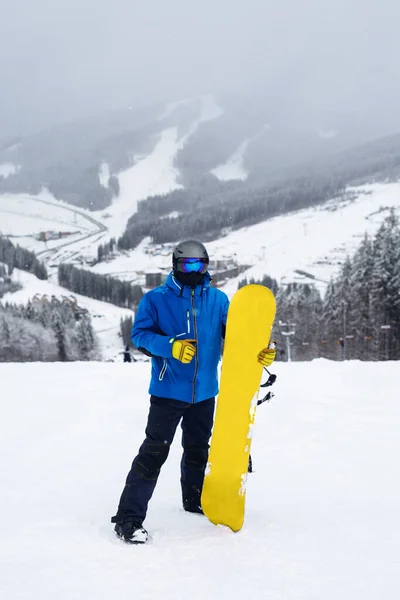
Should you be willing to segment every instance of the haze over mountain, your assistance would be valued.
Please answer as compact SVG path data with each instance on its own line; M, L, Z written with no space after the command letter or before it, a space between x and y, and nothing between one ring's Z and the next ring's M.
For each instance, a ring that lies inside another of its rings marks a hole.
M293 120L312 118L323 128L331 113L352 116L375 135L394 133L400 129L400 117L397 110L400 98L399 70L400 64L400 38L398 34L400 7L396 0L338 0L334 2L323 0L242 1L206 0L196 6L183 0L149 0L145 2L125 0L59 0L50 4L47 0L15 0L2 3L0 26L0 139L31 133L56 124L113 110L148 105L206 92L240 94L245 97L261 97L272 115L277 111L292 116Z

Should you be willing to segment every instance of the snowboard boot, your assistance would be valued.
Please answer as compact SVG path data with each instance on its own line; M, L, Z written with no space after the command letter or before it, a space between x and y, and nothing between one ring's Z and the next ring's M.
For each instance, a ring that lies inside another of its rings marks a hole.
M193 505L191 504L184 504L183 507L186 512L196 513L201 514L203 515L204 513L200 505L200 504Z
M201 491L195 486L191 486L189 487L182 483L182 499L183 507L185 511L193 513L204 514L202 509L200 500L201 496Z
M142 524L137 522L131 521L127 521L123 522L116 522L114 530L118 536L124 541L131 544L141 544L145 543L148 539L148 532L143 528Z

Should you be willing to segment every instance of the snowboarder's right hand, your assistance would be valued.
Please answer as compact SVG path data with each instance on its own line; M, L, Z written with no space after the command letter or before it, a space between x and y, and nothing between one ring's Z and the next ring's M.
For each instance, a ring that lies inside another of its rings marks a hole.
M184 364L187 364L191 362L196 352L196 340L190 339L183 340L175 340L172 345L172 356Z
M260 351L257 357L258 362L264 366L265 367L269 367L275 359L276 355L276 345L275 341L271 341L268 347Z

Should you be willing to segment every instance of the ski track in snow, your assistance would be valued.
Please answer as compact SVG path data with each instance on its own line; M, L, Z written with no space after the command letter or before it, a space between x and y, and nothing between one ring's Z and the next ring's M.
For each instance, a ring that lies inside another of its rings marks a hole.
M98 174L100 185L101 185L106 188L110 187L109 186L110 170L108 163L102 162L100 165Z
M109 216L107 223L109 230L110 236L120 236L124 231L128 220L137 210L137 203L150 196L163 195L183 187L179 181L180 175L179 171L174 165L177 153L182 149L189 139L197 130L202 123L218 118L224 112L216 103L213 97L205 94L201 99L201 105L199 117L192 123L186 134L178 138L178 127L172 127L162 130L160 137L152 152L144 158L140 159L133 166L118 174L120 193L111 206L101 213L107 212ZM187 100L167 106L165 114L160 116L160 121L168 117L177 106L191 102Z
M272 403L258 407L252 451L255 472L248 477L245 526L238 534L211 524L205 517L184 513L180 507L179 463L181 450L178 434L152 500L146 524L152 538L146 546L128 547L114 536L109 519L114 514L127 471L142 439L148 411L149 363L121 364L103 363L1 364L0 470L2 474L2 492L0 496L0 594L3 599L54 600L121 599L210 600L254 598L308 600L397 600L400 595L400 488L398 473L400 410L399 363L332 362L319 360L308 363L276 363L273 370L279 375Z
M243 161L246 150L251 140L245 140L239 147L227 160L224 164L219 165L210 172L220 181L229 181L236 180L245 181L248 176L248 172L244 167Z
M264 124L264 125L259 133L243 141L233 154L226 160L226 162L219 165L210 171L219 181L232 181L236 180L243 181L247 179L249 174L244 165L244 157L249 144L253 142L265 134L265 133L271 129L269 124Z
M179 146L177 134L177 128L173 127L162 131L160 138L152 152L147 156L128 169L118 174L120 189L119 197L115 199L113 205L100 213L106 212L111 216L108 220L107 224L110 236L117 236L122 234L128 220L137 210L137 202L149 196L165 194L176 189L182 187L178 182L179 173L173 164Z
M17 166L12 163L8 162L1 164L0 165L0 178L2 177L6 179L11 176L19 172L21 168L20 166Z

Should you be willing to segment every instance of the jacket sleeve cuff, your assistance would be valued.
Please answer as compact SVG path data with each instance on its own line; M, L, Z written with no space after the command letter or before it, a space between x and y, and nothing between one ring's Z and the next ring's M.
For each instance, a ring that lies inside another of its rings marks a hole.
M168 358L172 356L172 345L175 339L172 337L155 334L149 345L149 349L151 353L155 356L163 357L164 358Z

